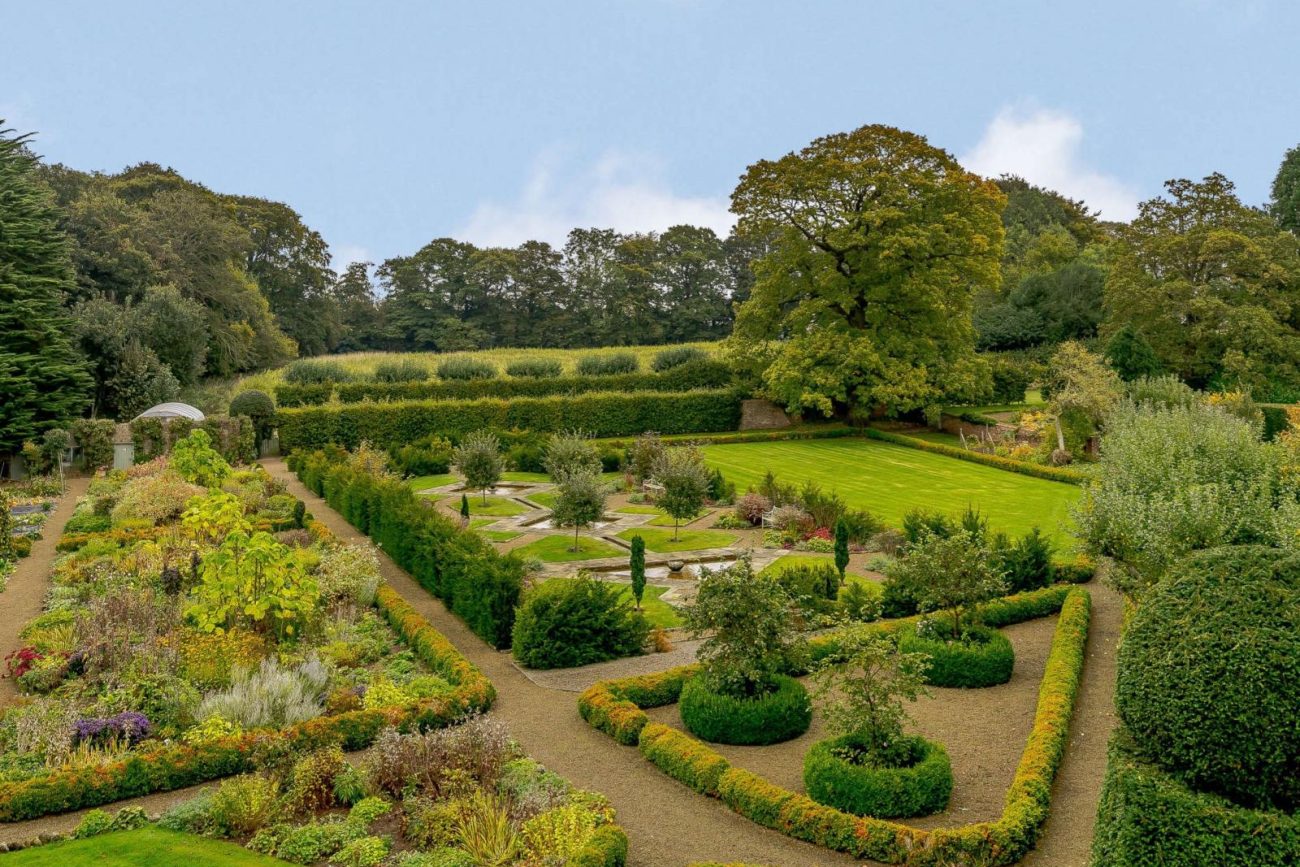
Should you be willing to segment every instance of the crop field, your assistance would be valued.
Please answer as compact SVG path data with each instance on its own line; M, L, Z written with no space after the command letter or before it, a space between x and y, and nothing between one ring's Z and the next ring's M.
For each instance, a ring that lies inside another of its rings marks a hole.
M741 492L760 483L769 469L782 482L799 486L807 479L819 483L825 491L836 491L849 505L866 509L891 526L900 526L905 513L917 508L952 514L962 513L969 505L979 509L993 530L1019 536L1037 526L1064 551L1070 546L1070 510L1081 494L1077 486L1035 478L888 443L849 438L711 445L703 446L706 462L722 472Z

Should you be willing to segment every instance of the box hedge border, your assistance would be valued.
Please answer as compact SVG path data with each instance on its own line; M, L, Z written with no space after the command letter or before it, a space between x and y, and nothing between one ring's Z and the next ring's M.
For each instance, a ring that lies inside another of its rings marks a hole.
M968 450L940 443L936 443L876 428L869 427L862 430L867 438L938 454L1042 479L1076 485L1085 484L1092 479L1088 474L1064 467L1052 467Z
M1090 615L1090 595L1082 588L1054 587L1006 598L989 607L989 623L1004 624L1060 612L1040 690L1033 726L999 820L927 831L884 820L852 816L775 785L750 772L732 766L716 751L682 732L648 721L643 708L671 703L698 666L683 666L663 673L598 683L582 694L578 706L585 720L625 744L638 743L643 755L671 776L703 793L720 799L735 811L761 825L817 845L884 862L935 867L950 863L1013 864L1033 848L1049 809L1051 786L1067 745L1070 720L1081 677ZM825 655L835 644L832 632L811 641L815 657ZM881 621L877 628L889 632L905 621Z
M281 409L276 416L282 453L318 448L331 444L354 448L364 441L381 448L400 446L433 434L457 438L478 429L552 431L579 429L594 437L634 436L650 429L669 434L735 430L739 422L741 398L737 390L713 389L678 392L595 392L578 395L500 399L407 401L386 403L363 403Z
M420 585L442 601L480 637L500 650L510 646L515 614L524 584L524 562L516 555L502 554L478 534L462 530L459 524L442 515L400 481L356 471L345 462L345 453L319 451L308 454L298 453L290 456L288 464L305 486L322 498L353 526L368 536Z
M413 400L469 400L489 398L541 397L603 391L610 392L656 391L661 392L686 391L705 388L726 388L731 384L732 374L729 366L717 360L701 359L658 373L640 373L593 376L574 375L546 378L498 378L478 380L439 380L391 383L374 381L300 384L285 383L275 387L276 405L283 408L322 405L336 399L342 403L369 401L387 402Z
M249 732L197 746L172 743L99 767L57 770L45 776L29 780L0 783L0 822L11 822L101 805L156 792L175 790L254 769L257 756L268 749L285 748L295 751L306 751L336 743L351 751L369 746L384 728L423 729L448 726L470 713L488 710L496 696L489 680L390 587L382 584L376 594L375 605L417 657L452 683L452 692L408 706L358 710L314 719L275 732Z

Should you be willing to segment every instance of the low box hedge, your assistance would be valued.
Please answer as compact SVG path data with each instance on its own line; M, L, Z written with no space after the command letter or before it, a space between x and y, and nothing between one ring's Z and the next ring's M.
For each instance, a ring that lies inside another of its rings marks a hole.
M869 427L863 429L863 434L868 438L968 461L1043 479L1082 486L1092 478L1088 474L1064 467L1052 467L973 451Z
M1014 666L1014 650L1009 640L994 628L976 626L967 630L976 640L950 642L918 635L916 627L909 627L901 632L899 638L899 650L906 653L924 653L931 658L926 673L926 683L934 686L954 688L984 688L1005 683L1010 680Z
M1093 867L1202 867L1277 867L1300 864L1300 816L1245 808L1217 796L1196 791L1141 757L1128 733L1121 727L1111 740L1093 847Z
M633 436L651 430L669 434L735 430L740 420L740 393L734 390L716 389L678 392L597 392L568 396L409 401L389 403L362 403L281 409L276 416L282 453L319 448L332 444L355 449L363 440L383 449L403 445L433 434L458 438L478 429L552 431L579 429L594 437Z
M1081 587L1054 587L1010 597L994 610L999 625L1060 612L1040 689L1033 727L1006 799L1002 816L995 821L925 831L882 819L854 816L785 789L743 769L728 767L716 782L717 797L742 816L795 838L861 858L925 867L958 864L979 864L995 867L1014 864L1032 849L1049 811L1052 783L1067 745L1069 726L1082 672L1090 613L1090 595ZM710 775L726 760L704 744L678 731L670 738L649 722L636 700L646 700L644 707L671 703L699 666L684 666L662 674L602 682L588 689L579 700L580 711L586 720L624 744L646 739L655 764L690 785L711 788ZM877 628L891 632L913 619L900 622L879 621ZM835 642L832 634L818 637L824 653Z
M342 403L420 400L472 400L486 398L544 397L554 395L569 395L592 392L633 392L646 391L671 392L729 387L732 379L730 367L722 361L704 359L691 362L662 372L621 374L601 376L526 377L459 380L388 382L367 381L359 382L296 384L286 383L276 387L276 403L283 408L328 404L335 397Z
M473 712L488 710L496 696L490 681L390 587L381 584L374 603L415 655L454 685L452 692L405 707L358 710L314 719L275 732L255 731L196 746L174 742L103 766L68 768L28 780L0 783L0 821L11 822L100 805L155 792L168 791L255 769L258 756L283 750L308 751L336 743L349 751L369 746L383 729L393 725L403 728L433 728L448 725Z
M742 745L767 745L792 739L806 732L811 723L812 711L811 700L805 687L791 676L778 675L773 691L750 698L738 698L713 690L706 677L693 677L685 683L679 696L679 711L683 722L689 731L709 742Z
M816 742L805 755L803 775L806 792L814 801L856 815L888 819L929 815L944 810L949 803L953 786L951 763L942 745L914 736L905 740L913 758L912 764L900 767L877 767L852 763L835 752L837 748L853 745L852 738L843 737Z

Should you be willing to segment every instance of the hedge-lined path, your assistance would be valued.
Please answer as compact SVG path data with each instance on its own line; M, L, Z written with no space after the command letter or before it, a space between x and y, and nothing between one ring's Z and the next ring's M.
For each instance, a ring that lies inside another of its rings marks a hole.
M1105 584L1100 576L1088 585L1092 600L1091 615L1082 679L1077 697L1066 752L1053 787L1050 813L1037 848L1019 863L1027 867L1087 867L1107 757L1107 745L1116 722L1114 699L1117 671L1116 657L1123 618L1123 601L1120 594Z
M34 543L28 556L19 560L4 589L0 594L0 657L6 656L21 646L19 634L28 621L40 613L50 582L57 544L79 498L85 494L90 482L90 477L73 477L66 480L66 491L56 502L53 513L42 526L42 538ZM6 705L19 694L11 678L3 677L0 681L0 706Z
M574 693L546 688L533 682L513 665L512 657L489 647L379 549L382 575L423 616L491 679L499 695L492 712L506 723L526 753L578 786L607 795L630 839L629 864L635 867L681 867L696 860L735 861L803 867L863 863L759 827L716 800L696 795L649 764L635 749L618 746L606 735L588 726L578 714ZM344 542L370 544L369 539L350 525L325 502L303 486L279 459L262 462L270 474L287 484L289 492L305 502L312 514Z

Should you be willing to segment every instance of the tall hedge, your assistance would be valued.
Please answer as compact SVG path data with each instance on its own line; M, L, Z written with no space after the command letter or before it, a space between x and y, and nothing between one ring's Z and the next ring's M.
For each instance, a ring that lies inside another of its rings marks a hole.
M705 359L692 362L660 372L595 376L519 377L507 379L484 379L398 382L286 383L276 387L276 403L282 408L326 404L336 395L340 402L422 400L469 400L485 398L537 397L605 391L614 392L647 391L673 392L707 388L724 388L731 382L731 369L721 361Z
M554 431L578 428L595 437L629 436L652 430L668 434L735 430L740 420L740 395L732 390L699 390L675 393L641 392L631 394L608 392L534 398L426 401L350 404L282 409L277 414L281 449L285 453L335 444L352 449L364 441L381 448L400 446L430 435L459 437L478 429Z
M319 451L291 456L289 466L309 489L320 495L350 523L371 538L420 585L440 599L479 636L499 649L510 647L516 607L524 584L524 563L515 555L502 555L476 533L463 531L458 523L439 514L398 480L377 477L354 469L340 459L341 455Z
M154 417L134 419L130 424L131 433L135 448L135 462L140 463L170 452L172 445L195 429L201 429L208 433L215 447L229 463L249 463L257 459L256 424L248 415L210 416L197 423L187 418L177 417L164 419Z

